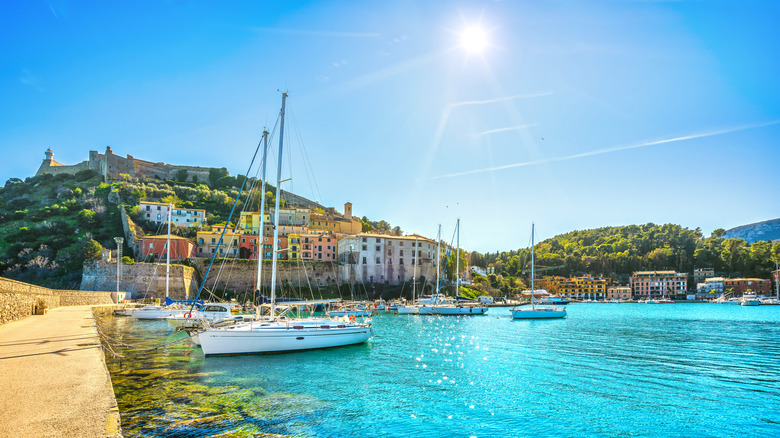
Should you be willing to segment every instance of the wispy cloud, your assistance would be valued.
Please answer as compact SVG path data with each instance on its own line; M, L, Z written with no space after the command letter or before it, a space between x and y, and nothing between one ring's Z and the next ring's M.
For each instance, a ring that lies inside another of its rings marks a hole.
M548 96L554 93L550 91L544 91L536 93L528 94L523 94L508 96L485 100L466 101L453 103L449 106L456 107L474 105L480 105L496 103L520 99Z
M255 27L254 30L258 32L273 33L293 35L330 37L353 38L378 38L381 34L372 32L354 32L332 31L307 30L303 29L293 29L271 28L267 28Z
M474 134L478 136L483 135L488 135L502 132L511 131L523 130L528 128L537 126L537 123L531 123L527 124L523 124L515 126L509 127L500 128L484 131Z
M30 71L26 69L22 69L22 75L19 79L21 83L26 85L36 90L36 91L43 92L44 90L39 84L37 79L33 76Z
M746 125L707 132L640 143L626 146L622 146L607 148L560 157L553 157L492 167L471 170L432 177L431 180L457 177L482 173L499 171L514 168L525 167L550 163L577 159L621 151L650 147L670 143L715 136L741 131L769 126L779 124L780 120L777 120L768 122Z

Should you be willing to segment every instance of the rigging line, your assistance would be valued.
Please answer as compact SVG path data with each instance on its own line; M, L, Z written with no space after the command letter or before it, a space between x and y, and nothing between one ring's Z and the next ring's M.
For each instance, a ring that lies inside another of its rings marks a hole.
M299 149L309 185L312 193L312 197L316 197L315 199L317 203L322 203L322 198L316 179L311 160L309 159L307 150L294 113L291 113L292 123L298 137L299 145Z
M228 224L232 218L232 217L241 194L248 178L246 176L239 191L239 195L237 196L230 213L226 221L226 226L223 230L217 243L214 254L213 254L206 272L203 283L202 282L195 300L198 300L205 284L217 253L217 249L219 248L224 236ZM262 145L262 140L258 142L258 143L246 174L249 175L258 153ZM194 304L190 307L190 313L194 308Z

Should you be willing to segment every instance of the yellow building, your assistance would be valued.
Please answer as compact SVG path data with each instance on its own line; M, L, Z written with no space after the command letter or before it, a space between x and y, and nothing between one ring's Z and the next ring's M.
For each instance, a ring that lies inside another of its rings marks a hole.
M534 282L537 289L545 289L551 294L573 299L579 299L602 300L606 299L607 285L608 281L606 279L587 276L566 278L558 276L542 277Z
M242 212L240 217L238 230L246 234L258 234L260 223L260 212ZM272 228L272 226L269 213L264 213L264 228L267 230Z
M287 236L288 242L288 252L289 260L300 260L301 238L300 234L290 234Z
M309 227L312 231L316 230L320 230L326 233L339 234L357 234L362 232L362 223L360 219L352 216L352 203L346 202L344 208L344 215L340 214L331 208L324 212L312 212L310 218Z
M197 231L196 241L197 245L196 254L197 257L210 257L215 253L219 239L225 228L225 224L212 225L209 230L201 230ZM219 248L218 257L238 257L239 251L239 241L241 234L240 230L232 230L228 229L224 234L222 243Z

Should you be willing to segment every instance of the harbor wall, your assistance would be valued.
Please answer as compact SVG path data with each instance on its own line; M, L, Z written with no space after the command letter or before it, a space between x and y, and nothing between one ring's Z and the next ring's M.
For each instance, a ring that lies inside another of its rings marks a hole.
M133 299L148 298L165 298L166 268L165 263L135 263L131 265L121 264L119 290L125 292ZM117 290L117 266L115 261L102 261L85 262L80 289L84 291L105 290ZM169 297L173 299L188 299L196 295L200 277L194 268L182 265L171 264L168 278L169 288Z
M0 325L35 314L36 308L44 306L51 309L62 306L112 304L124 298L124 293L117 296L116 292L93 291L54 290L6 278L0 277Z
M286 285L297 287L306 287L310 284L312 288L335 286L340 285L338 278L338 264L331 262L307 262L303 263L283 261L278 263L277 282ZM221 261L216 259L206 282L206 287L211 290L225 290L238 293L255 290L257 270L257 262L253 260L229 260L220 268ZM271 281L271 262L263 264L262 280L263 286L269 286ZM204 258L197 258L194 262L201 274L206 273L210 259Z

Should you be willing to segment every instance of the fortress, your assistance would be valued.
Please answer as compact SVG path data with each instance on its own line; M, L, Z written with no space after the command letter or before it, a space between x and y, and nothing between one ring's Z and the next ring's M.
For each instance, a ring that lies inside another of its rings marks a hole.
M45 153L45 158L35 176L47 173L55 175L60 174L74 174L79 171L88 169L98 172L106 182L110 180L119 179L121 174L126 174L139 178L158 178L164 180L175 180L181 169L187 172L186 181L207 183L211 168L205 167L171 165L160 162L156 163L137 159L128 154L126 158L113 154L110 145L102 155L96 151L89 151L89 160L73 165L64 165L53 160L53 151L49 148Z

